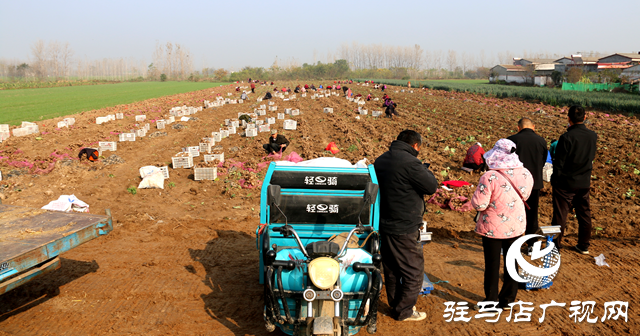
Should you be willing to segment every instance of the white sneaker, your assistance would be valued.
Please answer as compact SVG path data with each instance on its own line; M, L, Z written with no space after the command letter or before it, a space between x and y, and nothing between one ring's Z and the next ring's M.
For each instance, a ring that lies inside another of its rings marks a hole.
M426 319L427 315L425 312L419 312L414 310L411 316L400 321L421 321L425 319Z

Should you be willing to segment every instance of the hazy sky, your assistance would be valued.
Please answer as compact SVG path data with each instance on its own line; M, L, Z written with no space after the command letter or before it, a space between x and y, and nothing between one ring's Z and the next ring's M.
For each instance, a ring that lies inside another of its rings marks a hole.
M580 51L635 52L640 50L639 22L640 0L618 1L611 5L605 2L588 0L572 1L351 1L131 1L0 0L0 59L27 59L30 55L30 47L36 40L69 42L77 57L93 59L129 57L150 62L156 41L178 43L190 50L195 59L194 68L208 67L238 69L247 65L269 67L277 55L280 60L294 58L301 63L312 63L314 59L325 62L328 52L336 54L341 43L380 44L410 46L418 44L425 50L452 50L476 53L483 49L488 56L509 50L517 57L522 51L570 54Z

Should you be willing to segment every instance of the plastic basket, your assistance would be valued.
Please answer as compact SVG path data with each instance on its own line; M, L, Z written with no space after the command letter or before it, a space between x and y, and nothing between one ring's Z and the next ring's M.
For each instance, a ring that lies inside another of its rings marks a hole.
M209 142L205 142L203 143L199 143L199 152L204 153L209 153L211 150L211 145Z
M123 142L124 141L135 141L136 139L136 134L134 133L121 133L119 136L119 141Z
M283 129L288 130L296 130L297 128L297 121L293 120L284 120L283 125Z
M182 156L185 154L181 153L178 153L179 156L176 156L172 157L172 166L174 169L181 168L192 168L193 166L193 157L189 154L187 152L187 156Z
M256 128L252 128L250 129L246 129L245 133L245 137L253 137L257 136L258 130Z
M215 167L208 167L200 168L196 167L195 169L194 167L194 180L198 181L205 180L215 180L217 177L217 168Z
M217 160L221 162L224 162L224 153L217 153L215 154L210 154L204 155L204 159L205 163L211 162L212 161Z
M100 150L105 151L116 151L117 149L117 142L99 142L99 146Z

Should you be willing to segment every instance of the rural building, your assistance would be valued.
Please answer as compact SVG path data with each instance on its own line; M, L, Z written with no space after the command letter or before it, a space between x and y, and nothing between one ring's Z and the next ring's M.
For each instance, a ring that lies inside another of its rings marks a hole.
M640 64L640 53L618 53L603 57L598 60L598 64L626 63Z
M497 65L490 69L492 76L489 78L490 82L503 81L510 83L524 83L529 82L528 77L527 70L523 66L517 65Z
M632 82L630 83L640 82L640 64L625 69L622 71L621 76L627 77Z
M565 65L565 70L567 70L571 67L580 67L583 71L588 72L594 72L598 70L598 63L599 57L584 57L581 55L573 55L570 57L565 57L555 60L555 62Z

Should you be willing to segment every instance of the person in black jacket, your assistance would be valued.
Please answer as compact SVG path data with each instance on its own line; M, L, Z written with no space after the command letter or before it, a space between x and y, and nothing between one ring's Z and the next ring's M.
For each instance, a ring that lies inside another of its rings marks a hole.
M542 137L535 133L535 126L532 120L526 117L518 120L518 133L507 138L516 144L516 153L523 164L531 173L533 177L534 183L532 191L526 202L531 209L525 209L526 217L526 229L525 234L535 234L539 228L538 221L539 195L540 191L543 187L542 170L547 158L547 148L546 141Z
M390 146L389 150L375 160L374 166L378 180L380 193L380 217L381 251L387 296L393 317L402 321L418 321L426 318L426 313L413 310L421 288L424 269L424 258L419 238L419 230L422 225L422 218L425 208L423 196L435 193L438 183L426 162L424 165L417 157L422 145L421 135L412 130L403 130Z
M284 152L289 144L289 140L283 135L278 133L277 129L273 129L269 138L269 143L263 145L264 150L269 154L274 154L277 152Z
M557 237L555 243L560 249L565 229L568 212L573 206L578 222L578 244L574 247L580 254L589 254L590 242L592 227L590 204L590 185L592 168L592 163L595 157L597 138L597 134L584 125L585 115L584 107L578 106L571 106L568 113L570 127L559 139L556 147L551 182L553 189L552 195L553 213L551 225L561 225L561 232Z

